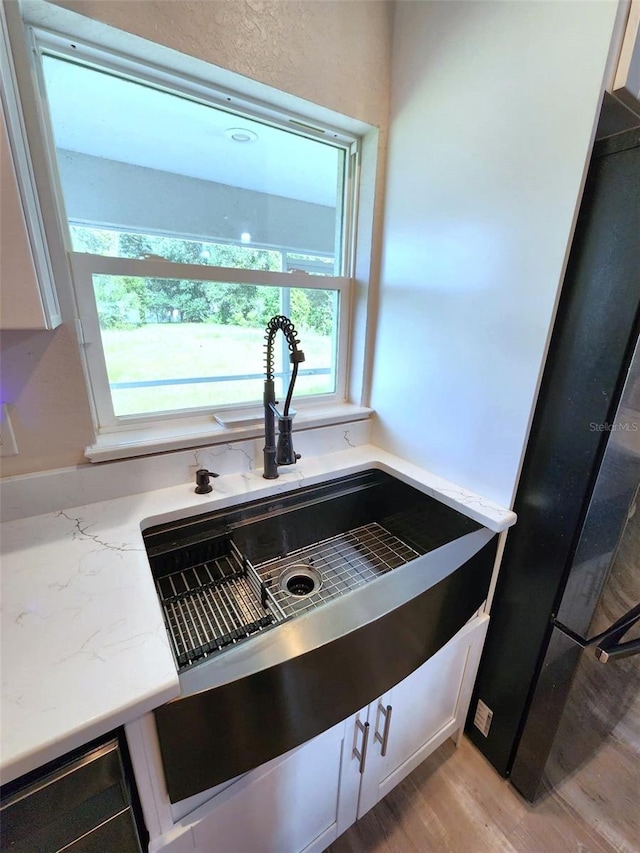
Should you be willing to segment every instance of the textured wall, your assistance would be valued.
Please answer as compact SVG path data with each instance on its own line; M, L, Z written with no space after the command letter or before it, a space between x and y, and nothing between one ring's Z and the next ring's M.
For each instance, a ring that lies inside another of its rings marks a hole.
M379 150L383 158L387 118L391 37L391 4L374 0L321 0L245 2L236 0L75 0L56 4L66 8L264 83L381 128ZM16 434L21 455L3 459L2 476L82 463L84 447L91 442L89 406L75 338L66 329L52 333L16 333L1 340L3 371L11 376ZM380 235L382 192L375 196L376 235Z
M366 0L56 0L56 4L259 81L376 126L387 124L391 4Z
M511 502L560 281L599 100L616 8L616 2L400 2L396 9L379 326L376 342L372 404L379 415L373 439L381 446L509 506Z

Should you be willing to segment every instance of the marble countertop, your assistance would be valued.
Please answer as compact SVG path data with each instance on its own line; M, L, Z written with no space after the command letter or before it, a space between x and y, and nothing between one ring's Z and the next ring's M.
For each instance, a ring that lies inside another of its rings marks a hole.
M2 577L2 724L0 748L1 777L3 784L122 724L130 721L179 695L179 684L140 531L154 523L233 505L248 497L256 498L373 467L388 471L499 533L515 522L515 514L496 504L372 446L368 445L315 457L308 457L273 481L263 480L260 471L226 475L213 481L214 492L196 496L190 483L11 521L1 525Z

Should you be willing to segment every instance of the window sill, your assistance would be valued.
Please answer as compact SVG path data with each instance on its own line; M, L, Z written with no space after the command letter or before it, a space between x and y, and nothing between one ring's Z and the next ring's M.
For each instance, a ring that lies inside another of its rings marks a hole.
M94 444L85 448L85 455L93 463L116 460L194 447L209 446L240 440L263 437L264 430L262 418L258 416L249 423L245 413L245 423L241 426L222 426L210 416L194 419L178 419L100 434ZM295 431L302 431L318 427L368 419L373 409L344 402L320 407L310 407L298 410L295 421Z

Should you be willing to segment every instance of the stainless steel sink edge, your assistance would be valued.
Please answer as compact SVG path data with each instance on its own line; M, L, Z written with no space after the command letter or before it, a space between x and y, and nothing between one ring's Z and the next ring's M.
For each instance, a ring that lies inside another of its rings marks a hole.
M267 669L318 648L366 625L406 603L441 581L470 559L496 535L486 527L458 538L386 574L362 587L353 590L307 613L293 618L238 645L180 674L181 698L212 689Z
M372 470L378 470L393 477L438 501L453 510L487 527L495 532L501 531L510 525L510 520L504 523L492 525L483 513L459 500L455 495L446 494L397 468L381 460L370 459L340 468L307 476L298 471L295 479L287 480L284 475L279 481L264 481L259 483L257 488L229 494L221 491L222 485L218 479L214 493L202 503L189 504L174 510L145 518L140 521L141 532L157 525L179 521L190 516L205 515L210 512L227 509L231 510L246 502L295 492L301 488L324 484L337 477L342 478ZM506 516L510 518L513 514L505 511Z

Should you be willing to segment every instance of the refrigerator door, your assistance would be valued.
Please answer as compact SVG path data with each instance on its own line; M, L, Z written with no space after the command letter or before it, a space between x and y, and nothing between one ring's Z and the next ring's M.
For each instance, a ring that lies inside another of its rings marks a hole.
M637 803L640 783L640 621L637 617L640 600L640 504L637 499L632 505L611 569L588 630L591 637L606 633L621 616L628 615L629 627L618 641L626 656L616 657L615 651L605 662L596 642L582 649L578 641L558 627L554 627L512 769L511 782L529 801L552 787L574 809L599 828L620 850L636 850L640 831L640 810Z
M586 640L593 635L589 626L613 561L614 555L640 482L640 342L639 338L616 413L611 422L593 423L590 427L609 433L609 439L596 480L580 535L560 606L555 621Z
M584 764L583 789L595 782L588 773L596 767L601 775L599 749L616 757L622 749L615 735L621 712L632 716L623 723L626 731L635 723L640 729L640 581L640 512L637 505L640 486L640 343L638 339L617 410L610 422L602 424L609 438L595 482L560 605L513 764L511 782L527 799L534 800L552 773L554 783L561 783L561 770L573 778ZM640 754L640 739L624 746ZM628 708L618 704L618 696L628 699ZM640 792L640 769L635 780ZM571 791L574 781L565 783Z

